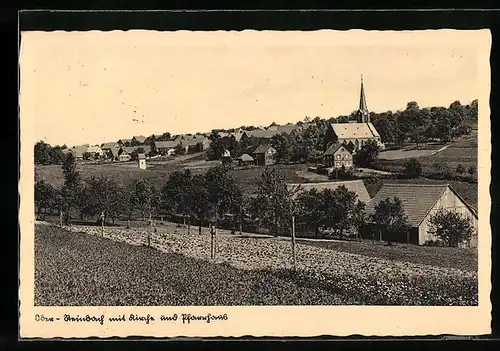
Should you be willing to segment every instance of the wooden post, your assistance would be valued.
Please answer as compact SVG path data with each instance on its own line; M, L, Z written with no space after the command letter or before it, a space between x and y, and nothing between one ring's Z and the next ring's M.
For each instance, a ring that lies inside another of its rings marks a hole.
M215 258L214 257L214 232L213 228L212 223L210 223L210 227L211 241L211 259Z
M62 229L63 225L63 213L64 212L60 211L60 226Z
M214 258L213 256L214 260L216 258L217 248L217 224L215 224L214 229Z
M130 221L131 220L127 219L127 227L125 228L129 229L130 227Z
M293 268L295 272L296 270L296 261L295 242L295 217L296 216L292 215L292 248L293 264Z
M104 236L104 227L105 215L104 210L101 214L101 234L103 238Z
M372 227L372 244L375 244L375 231L376 227L375 223Z

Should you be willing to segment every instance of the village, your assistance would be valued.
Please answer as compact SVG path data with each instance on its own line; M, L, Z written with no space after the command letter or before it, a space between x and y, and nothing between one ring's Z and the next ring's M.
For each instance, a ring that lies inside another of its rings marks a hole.
M35 144L35 214L45 256L54 257L58 241L68 233L96 237L74 244L75 258L83 252L93 257L97 265L111 255L121 255L120 247L103 240L149 248L156 251L130 254L142 262L158 255L181 253L183 258L226 264L242 271L229 274L228 282L243 286L246 272L260 272L274 281L252 285L253 289L271 290L275 300L263 301L245 291L227 294L222 300L213 294L208 296L210 302L198 302L201 296L194 291L183 300L180 296L165 298L162 303L268 304L336 304L343 303L436 305L445 304L468 305L478 303L476 278L478 234L477 189L477 100L466 106L455 100L449 107L420 108L416 102L409 102L404 111L373 113L368 110L363 83L361 79L359 107L350 115L333 118L306 118L296 123L251 126L200 133L175 135L166 132L147 136L134 136L96 145L53 147L43 142ZM294 288L281 298L281 284L297 284L302 279L317 280L318 273L329 286L317 289L342 292L326 295L318 301L311 295L296 297ZM118 304L150 304L152 296L137 292L134 300L128 300L129 293L119 293ZM67 298L39 287L36 291L38 304ZM115 279L115 272L133 272L135 267L112 267L104 286L120 285ZM424 280L411 288L419 294L392 294L406 284L416 284L414 278ZM110 304L108 296L99 294L77 302ZM193 263L177 262L185 268L168 273L184 278ZM163 278L149 277L149 273L143 272L133 279L161 282ZM158 268L167 271L175 258L169 256ZM215 273L208 267L207 284L213 281ZM385 267L382 271L374 268L372 259ZM196 272L190 279L200 280L200 273Z
M322 145L323 151L304 155L304 159L291 161L289 156L285 161L279 150L279 138L287 137L293 140L299 138L301 133L309 130L314 123L309 120L295 124L278 125L274 123L266 127L254 127L225 131L215 130L209 133L174 135L163 133L146 137L140 136L104 143L100 145L83 145L62 149L63 154L72 154L76 162L84 165L88 163L103 166L107 163L115 163L136 164L137 169L144 170L163 159L174 160L182 156L187 159L192 155L199 159L205 156L205 161L218 163L239 169L285 164L310 162L307 170L315 182L297 184L302 189L321 191L325 189L335 190L342 185L356 193L358 199L367 205L367 214L374 214L377 205L387 199L396 198L402 202L402 209L412 229L406 234L395 234L393 240L421 245L432 243L449 244L442 242L442 237L432 234L429 221L432 215L442 210L458 213L469 221L473 230L473 235L459 242L460 246L475 247L477 243L477 210L472 206L449 184L425 184L408 182L404 184L393 184L386 182L374 196L369 196L363 178L367 176L382 177L393 173L370 168L370 160L354 162L357 157L371 147L382 153L385 147L380 135L373 123L371 123L362 80L359 106L347 123L327 123ZM358 235L371 238L376 234L382 240L382 230L366 226ZM412 163L419 158L411 158ZM241 145L236 149L235 144Z

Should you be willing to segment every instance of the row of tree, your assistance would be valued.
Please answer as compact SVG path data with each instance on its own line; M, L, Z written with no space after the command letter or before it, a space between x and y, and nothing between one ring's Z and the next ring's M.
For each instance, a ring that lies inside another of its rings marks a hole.
M199 233L203 224L208 223L215 227L228 218L234 227L239 223L240 227L244 221L255 223L277 236L281 234L289 235L292 215L295 217L299 234L308 232L315 236L331 233L341 238L347 233L358 233L370 222L382 225L385 232L384 237L390 241L395 235L410 230L400 199L386 199L375 206L375 212L370 215L366 213L365 204L358 200L355 193L342 186L335 189L302 191L300 187L293 189L287 187L284 174L277 168L266 167L258 179L256 193L251 196L245 196L226 167L222 165L211 168L204 174L193 174L188 170L173 173L159 191L145 180L140 180L129 186L124 187L111 178L101 176L83 180L80 176L73 159L70 155L63 165L65 181L61 189L56 189L42 179L35 179L35 201L38 216L56 210L64 213L64 221L69 222L74 214L79 215L81 219L92 218L104 213L104 220L131 219L135 211L139 212L143 221L146 216L171 215L183 218L188 225L193 222L199 223ZM471 237L472 230L466 219L454 214L441 214L431 221L439 236L454 244Z

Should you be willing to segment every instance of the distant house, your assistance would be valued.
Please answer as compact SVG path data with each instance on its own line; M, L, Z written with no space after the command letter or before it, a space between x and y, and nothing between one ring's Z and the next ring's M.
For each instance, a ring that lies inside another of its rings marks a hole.
M106 142L108 143L104 143L100 146L104 153L105 152L112 149L113 148L118 148L121 146L116 142Z
M221 157L221 160L223 164L230 163L232 160L232 158L229 150L224 150L224 151Z
M404 211L412 228L408 236L404 235L391 240L395 242L408 242L419 245L422 245L429 241L437 241L438 239L434 234L429 231L430 227L429 219L433 214L442 209L457 212L469 219L472 225L475 230L476 234L468 243L462 243L460 247L477 247L477 239L478 217L477 210L465 202L461 196L448 184L384 184L377 194L367 205L367 213L372 215L375 211L375 206L382 201L388 198L390 199L399 198L402 203ZM370 224L364 232L363 236L370 239L373 236L378 239L384 240L383 235L384 228L377 227L375 224Z
M162 155L169 155L173 154L178 143L174 141L157 141L154 143L157 153L158 153Z
M240 166L246 166L254 164L254 158L251 156L247 154L243 154L238 158L238 162Z
M121 148L117 147L112 147L114 148L106 149L107 151L108 158L110 158L114 161L118 160L119 158Z
M131 153L132 151L133 153L133 148L127 147L123 147L119 149L118 161L123 162L130 161L132 157L131 158ZM132 150L130 150L131 148Z
M197 137L195 138L186 138L182 140L181 140L180 144L184 147L186 153L191 152L200 152L210 147L210 139L209 139L205 137Z
M78 146L74 146L68 151L72 153L76 160L83 160L85 154L89 148L89 146L87 145L82 145Z
M278 130L267 130L255 129L257 130L247 131L246 134L248 137L252 137L266 139L271 139L274 135L278 134L277 131Z
M277 129L277 134L290 134L294 132L297 132L301 130L301 127L297 125L289 123L287 124L282 126L278 126Z
M347 190L356 193L357 197L357 200L366 203L370 202L370 197L368 192L362 180L353 180L349 181L322 182L314 183L305 183L287 184L288 189L294 192L294 197L297 197L301 192L310 190L315 189L320 192L326 189L334 190L341 186L345 186Z
M259 146L254 150L253 155L256 165L270 165L275 163L275 156L277 152L270 144L265 144Z
M139 136L134 136L131 140L131 145L143 145L147 138L147 137L141 135Z
M353 151L351 147L345 144L336 143L331 145L323 155L323 164L327 167L333 167L336 169L341 169L343 166L346 170L353 167Z
M121 146L129 147L131 145L132 139L121 139L117 141L117 145L118 144Z
M145 169L147 168L146 161L146 157L144 153L140 153L139 155L138 153L138 165L139 169Z
M98 156L96 157L102 157L104 153L100 146L96 145L88 147L88 148L86 152L92 155L92 157Z

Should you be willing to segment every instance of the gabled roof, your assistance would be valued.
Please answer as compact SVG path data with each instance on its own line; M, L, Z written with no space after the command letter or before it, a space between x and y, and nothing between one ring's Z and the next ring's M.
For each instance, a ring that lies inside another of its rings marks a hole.
M187 138L185 139L180 141L181 145L184 146L192 146L196 145L200 143L203 143L206 138L202 139L196 138L197 139Z
M249 162L254 161L254 158L251 156L247 154L244 154L239 157L239 159L242 161Z
M146 137L142 135L138 136L135 136L131 139L134 139L139 142L142 143L144 143L147 138L148 137Z
M164 149L175 148L179 143L179 142L171 140L172 141L157 141L154 143L156 148L159 149L166 148Z
M273 137L273 136L277 134L277 131L269 130L263 130L257 129L259 130L248 131L247 134L249 137L264 138L269 139Z
M326 182L312 183L303 183L287 184L288 189L291 190L298 189L298 192L294 194L295 198L301 191L308 191L314 189L321 192L326 189L334 190L341 186L345 186L348 190L356 193L357 199L363 202L367 203L370 201L370 197L366 188L362 180L353 180L349 181Z
M120 139L116 142L129 143L133 140L131 139Z
M272 146L269 144L261 144L263 145L259 145L253 152L255 154L259 154L266 153Z
M109 149L114 148L117 143L115 142L106 142L108 143L104 143L101 145L101 149Z
M281 133L289 134L296 130L298 130L301 128L297 125L293 124L286 124L288 125L278 126L277 131L278 134L283 134Z
M400 199L403 205L404 210L409 222L412 227L418 227L447 189L450 189L477 217L477 212L462 199L449 184L384 184L379 191L367 206L367 213L374 213L376 204L388 198L393 199L396 197Z
M344 139L349 138L353 139L362 138L373 138L379 136L375 129L371 123L329 123L338 138Z
M323 155L333 155L342 147L343 147L352 154L353 150L351 145L343 143L334 143L327 149Z
M101 149L98 145L94 145L96 146L92 146L88 147L88 148L86 152L91 153L96 153L102 150Z
M86 153L89 147L88 145L82 145L78 146L73 146L70 150L71 153L76 157L83 157L83 154Z
M116 148L114 147L109 149L113 157L118 157L119 155L119 150L120 152L121 148Z

